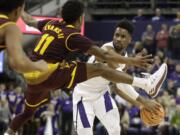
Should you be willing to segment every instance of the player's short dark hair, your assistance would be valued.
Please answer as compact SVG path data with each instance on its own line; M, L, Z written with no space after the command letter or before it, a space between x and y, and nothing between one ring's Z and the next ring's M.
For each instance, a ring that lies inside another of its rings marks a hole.
M66 23L70 24L76 22L80 17L83 13L84 11L84 4L81 2L77 0L70 0L68 1L63 5L61 13L63 19Z
M11 12L15 9L21 6L25 3L25 0L0 0L0 12L6 13L10 13Z
M132 23L126 19L124 19L122 20L117 24L116 28L120 27L121 28L126 29L131 36L134 30L134 27Z

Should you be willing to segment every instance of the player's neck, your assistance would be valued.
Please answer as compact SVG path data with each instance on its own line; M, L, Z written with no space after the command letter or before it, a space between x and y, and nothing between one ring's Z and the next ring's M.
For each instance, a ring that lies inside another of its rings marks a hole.
M115 49L115 51L119 54L123 56L125 56L126 52L125 50L121 50Z

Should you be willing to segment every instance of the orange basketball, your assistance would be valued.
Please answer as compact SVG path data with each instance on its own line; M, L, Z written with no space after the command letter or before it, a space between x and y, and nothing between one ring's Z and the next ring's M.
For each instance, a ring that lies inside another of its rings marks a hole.
M145 125L150 126L155 126L159 124L164 120L165 114L164 108L161 106L156 112L155 114L155 112L151 112L145 108L142 108L140 111L140 115L141 119Z

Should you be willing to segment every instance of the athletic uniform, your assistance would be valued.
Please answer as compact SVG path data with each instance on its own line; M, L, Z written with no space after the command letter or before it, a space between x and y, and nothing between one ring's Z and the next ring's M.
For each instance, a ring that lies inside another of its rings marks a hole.
M89 135L93 135L93 125L95 116L99 119L101 123L105 126L109 134L110 135L116 135L120 134L120 118L118 110L114 100L113 99L110 94L109 83L111 82L101 77L95 77L93 78L88 80L84 82L78 84L75 88L73 94L73 114L74 124L77 130L78 134L79 135L85 135L83 134ZM125 84L119 84L116 86L126 89L127 89L132 86ZM110 42L103 45L102 48L106 49L106 47L113 47L113 42ZM119 66L117 70L121 71L125 68L125 64L119 64ZM92 63L96 62L94 56L91 56L88 62Z
M56 20L58 21L48 20L38 21L38 28L42 33L41 37L34 48L33 55L32 53L31 60L36 61L42 59L48 62L48 66L49 70L46 72L40 72L36 71L30 72L24 74L27 84L27 89L25 93L25 109L23 113L16 116L9 127L15 131L32 116L37 108L43 104L49 102L50 98L50 91L62 88L66 88L70 89L74 87L78 83L87 80L86 63L77 62L69 60L69 56L73 53L78 51L85 52L94 44L91 40L81 35L77 29L73 25L68 25L62 21Z
M25 74L26 79L28 84L28 88L27 92L25 96L26 100L26 105L30 107L37 107L42 104L49 100L49 95L51 90L55 90L61 88L74 88L75 84L87 80L86 74L87 76L86 69L86 64L79 62L73 62L67 59L72 52L80 51L85 52L93 45L92 41L87 38L83 36L71 25L66 25L65 23L58 21L45 20L39 22L38 25L39 30L42 32L42 36L35 47L31 59L35 61L41 59L46 60L49 64L49 70L47 73L33 72ZM60 66L64 60L65 62L65 66Z

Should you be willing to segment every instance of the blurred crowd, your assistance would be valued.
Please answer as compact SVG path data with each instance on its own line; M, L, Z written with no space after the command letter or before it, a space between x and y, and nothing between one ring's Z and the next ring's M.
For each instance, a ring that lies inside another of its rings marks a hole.
M52 98L49 104L46 105L39 108L35 114L33 119L31 120L26 124L18 131L18 135L69 135L71 134L72 122L72 102L71 93L72 95L71 90L69 94L61 90L54 92L51 96ZM23 88L11 82L7 84L3 83L0 84L0 135L3 135L4 132L7 128L9 123L15 115L22 112L24 107L24 99Z

